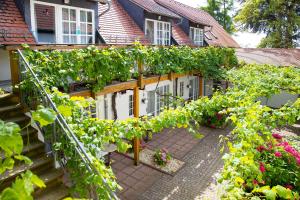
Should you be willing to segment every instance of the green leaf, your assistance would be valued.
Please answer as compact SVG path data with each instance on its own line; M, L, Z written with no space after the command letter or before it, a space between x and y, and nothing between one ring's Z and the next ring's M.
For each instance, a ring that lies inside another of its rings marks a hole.
M42 127L50 124L54 122L56 118L56 112L49 108L45 108L41 106L40 106L37 111L33 111L32 116L35 121L39 122L40 126Z
M60 105L57 107L60 113L65 117L70 117L72 114L72 108L69 106L64 105Z

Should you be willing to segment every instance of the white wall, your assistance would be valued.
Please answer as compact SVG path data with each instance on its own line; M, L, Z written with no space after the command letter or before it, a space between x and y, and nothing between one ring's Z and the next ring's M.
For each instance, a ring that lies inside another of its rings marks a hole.
M153 91L158 87L169 85L169 92L174 95L173 87L174 81L164 80L166 81L160 81L158 85L157 84L157 83L150 84L145 86L144 90L140 90L139 92L140 108L140 116L148 115L147 114L147 102L143 102L143 99L147 99L148 97L147 96L149 91ZM119 91L116 97L116 107L118 119L122 120L134 116L129 116L129 95L133 95L133 90L126 90L123 94ZM187 87L188 84L190 79L194 79L197 77L195 76L184 76L186 77L182 77L178 78L178 83L177 88L178 94L179 96L179 89L180 85L179 82L184 82L184 99L188 99L189 97L189 90ZM103 95L96 97L97 115L98 118L103 119L104 119L104 95ZM108 119L114 119L114 116L112 106L112 94L107 94L106 97L107 97L108 113Z
M10 64L9 55L8 51L1 49L0 50L0 81L6 80L10 80L11 78Z

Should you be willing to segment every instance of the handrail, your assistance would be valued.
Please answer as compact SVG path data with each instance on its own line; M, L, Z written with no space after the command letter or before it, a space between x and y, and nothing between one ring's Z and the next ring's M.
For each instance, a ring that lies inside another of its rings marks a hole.
M35 83L44 94L45 97L50 104L51 108L56 112L58 121L60 126L63 128L64 132L68 138L72 141L72 139L75 143L75 149L76 151L79 155L82 161L83 161L87 168L90 173L95 173L100 176L104 184L104 185L108 190L112 198L117 200L119 199L116 195L111 189L108 185L105 179L101 176L99 172L92 163L93 163L90 157L89 157L82 144L78 139L71 129L67 123L65 119L60 113L57 108L55 104L52 100L50 96L45 89L35 73L34 72L30 66L30 65L20 50L21 49L17 49L17 51L21 58L25 64L25 66L29 71L33 77L35 81Z

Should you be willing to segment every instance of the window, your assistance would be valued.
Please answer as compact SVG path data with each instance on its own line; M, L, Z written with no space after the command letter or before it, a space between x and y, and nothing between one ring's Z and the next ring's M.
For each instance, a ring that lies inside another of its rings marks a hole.
M169 97L167 96L169 93L170 87L169 85L165 85L157 88L157 94L156 91L149 91L147 94L148 103L147 107L147 111L148 115L153 116L158 115L164 107L169 105Z
M95 37L95 30L94 10L68 6L51 3L44 2L40 1L32 1L31 9L31 13L35 16L31 18L32 30L39 43L48 43L81 44L89 44L94 43Z
M169 85L165 85L165 86L158 87L158 95L156 92L156 115L158 115L164 107L169 105L169 97L167 96L169 93Z
M192 100L197 100L199 96L199 77L194 78L196 79L191 79L189 82L189 99Z
M190 27L190 38L193 42L194 44L199 46L203 46L203 29L198 28Z
M179 94L181 98L182 97L184 96L184 82L180 82Z
M159 45L170 45L171 33L171 26L169 22L165 22L154 20L146 19L145 28L145 33L148 38L152 43L152 44Z
M62 15L63 43L70 44L74 44L79 43L84 44L93 43L93 15L92 11L88 11L76 8L62 8Z
M108 102L107 95L104 95L104 119L108 119Z
M129 116L132 116L133 114L133 95L129 95Z

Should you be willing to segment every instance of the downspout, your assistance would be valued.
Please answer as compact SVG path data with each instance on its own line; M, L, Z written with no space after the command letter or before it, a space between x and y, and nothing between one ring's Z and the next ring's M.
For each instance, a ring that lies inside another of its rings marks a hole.
M106 13L111 9L111 0L100 0L99 3L103 5L107 5L107 9L103 11L103 12L98 15L98 20L100 20L100 17L104 15ZM97 33L99 34L100 40L103 40L104 42L105 44L106 42L104 40L101 35L99 30L100 28L100 26L98 26Z

